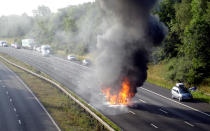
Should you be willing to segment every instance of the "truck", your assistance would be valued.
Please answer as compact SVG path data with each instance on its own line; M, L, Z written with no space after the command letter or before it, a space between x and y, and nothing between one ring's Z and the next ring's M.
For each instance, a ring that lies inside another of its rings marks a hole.
M31 49L32 50L35 45L35 40L33 39L23 39L22 42L22 48L29 49Z

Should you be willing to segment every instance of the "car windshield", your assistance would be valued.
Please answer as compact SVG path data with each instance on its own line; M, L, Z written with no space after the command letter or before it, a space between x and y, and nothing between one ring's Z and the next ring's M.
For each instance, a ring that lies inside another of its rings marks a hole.
M188 89L183 86L184 87L180 87L180 93L189 93Z

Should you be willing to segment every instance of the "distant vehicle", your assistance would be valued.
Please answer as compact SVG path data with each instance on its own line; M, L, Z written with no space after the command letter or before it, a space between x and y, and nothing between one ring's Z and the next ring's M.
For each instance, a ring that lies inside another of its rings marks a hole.
M21 45L16 43L14 46L14 48L19 49L21 48Z
M175 98L179 100L179 101L188 100L192 100L193 99L192 95L189 91L184 85L183 83L177 83L176 86L174 86L171 90L172 98L174 99Z
M41 52L43 57L44 55L45 57L50 55L50 50L44 50Z
M41 47L36 47L36 49L34 49L38 52L41 52Z
M22 48L21 47L20 44L16 43L12 43L11 46L12 47L18 49Z
M35 45L33 47L34 52L35 50L36 52L36 48L39 46Z
M11 47L15 48L14 47L15 43L14 45L12 42Z
M85 59L82 61L82 65L87 66L89 66L91 64L90 60Z
M4 47L8 47L8 43L5 41L0 41L0 46Z
M41 48L41 52L43 56L49 56L50 54L51 46L49 45L42 45Z
M76 61L76 57L72 55L68 55L67 58L68 60L72 61Z
M35 45L35 40L33 39L23 39L22 42L22 47L26 49L31 49L32 50Z

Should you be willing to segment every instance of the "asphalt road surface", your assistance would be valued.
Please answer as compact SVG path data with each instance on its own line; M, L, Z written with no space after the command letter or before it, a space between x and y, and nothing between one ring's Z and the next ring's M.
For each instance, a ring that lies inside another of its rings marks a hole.
M95 79L89 79L87 75L93 73L93 70L73 62L68 61L54 56L46 57L41 56L38 52L33 52L35 51L21 49L5 48L1 47L0 52L3 52L20 60L26 63L47 74L53 78L58 81L81 97L101 112L118 125L124 130L129 131L135 131L144 130L148 131L165 130L178 131L182 130L189 131L210 131L210 105L208 104L197 101L187 102L181 102L181 103L176 100L171 99L170 92L168 89L163 88L147 83L144 84L143 87L139 87L136 95L133 99L133 103L130 107L118 106L111 106L104 104L98 104L99 99L105 99L101 94L97 92L97 86L93 91L91 83L94 83Z
M0 62L0 131L57 131L58 129L50 118L43 109L37 100L32 94L30 90L26 89L28 88L18 76L13 72L7 68L4 64Z

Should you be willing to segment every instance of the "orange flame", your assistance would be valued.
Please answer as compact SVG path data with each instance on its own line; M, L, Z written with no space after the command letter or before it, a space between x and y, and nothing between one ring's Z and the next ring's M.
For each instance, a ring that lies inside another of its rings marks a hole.
M102 93L106 95L106 99L110 104L115 105L119 104L120 106L120 104L123 105L128 105L131 99L134 95L134 94L131 90L131 88L129 80L126 78L122 83L120 92L117 94L111 94L111 88L107 88L103 90L102 89Z

